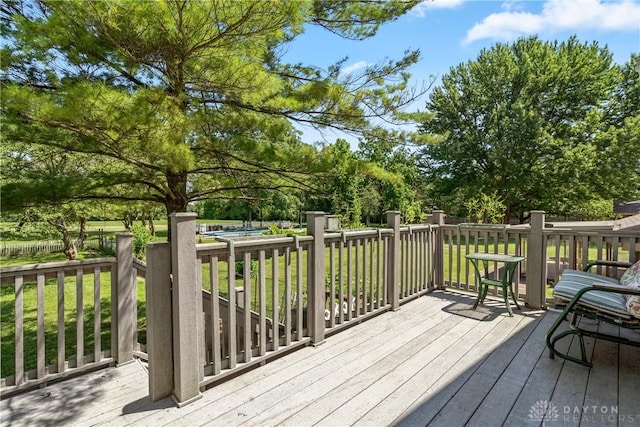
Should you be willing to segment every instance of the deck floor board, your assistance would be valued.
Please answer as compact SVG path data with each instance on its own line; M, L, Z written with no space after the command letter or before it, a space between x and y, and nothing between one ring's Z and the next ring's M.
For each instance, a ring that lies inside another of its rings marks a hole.
M594 367L590 369L558 358L550 359L544 343L545 332L558 315L558 311L514 311L514 317L507 317L501 301L488 301L483 309L492 316L464 316L459 307L472 304L473 298L458 293L437 291L403 305L399 311L385 313L327 338L322 345L301 349L204 391L200 400L178 409L169 397L153 403L148 400L146 366L140 361L116 368L108 368L4 399L0 403L0 423L4 426L163 426L268 426L275 425L308 426L385 426L542 425L532 418L532 408L539 402L552 403L558 412L557 422L545 420L545 425L581 425L595 425L580 412L575 420L572 411L586 411L584 405L618 411L615 417L605 417L598 425L631 426L640 423L640 395L636 392L640 379L640 348L587 339L587 353L593 357ZM569 338L559 345L579 353L577 341ZM638 341L640 333L626 330L619 333ZM599 325L611 332L612 325Z

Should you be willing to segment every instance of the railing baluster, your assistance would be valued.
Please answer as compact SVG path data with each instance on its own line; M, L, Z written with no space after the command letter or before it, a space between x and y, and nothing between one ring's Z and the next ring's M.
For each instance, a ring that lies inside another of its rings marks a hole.
M329 316L329 327L331 328L335 326L336 317L335 308L335 297L336 293L335 284L335 243L330 241L329 246L329 294L328 298L329 302L328 304Z
M582 268L584 268L589 262L589 239L588 235L583 235L581 240L582 246Z
M57 274L57 372L62 374L65 370L65 328L64 326L65 314L64 299L65 301L64 288L64 271L58 271Z
M45 279L44 274L37 274L37 379L44 377L45 373L45 318L44 308L45 294Z
M410 269L411 263L411 255L410 234L405 232L404 247L405 258L404 269L404 296L405 298L411 295Z
M339 289L338 293L339 307L339 312L338 323L341 324L343 323L345 318L344 305L345 301L344 288L344 272L345 274L344 265L344 243L341 239L338 246L338 285Z
M284 314L285 336L284 345L287 346L291 344L291 332L292 328L291 309L292 311L291 302L292 302L291 295L291 252L290 247L286 247L284 254L285 258L284 262L285 266L284 272L285 276L284 307Z
M250 361L252 356L252 339L251 316L251 300L252 296L251 287L251 253L247 251L244 253L243 264L243 285L244 307L243 305L244 332L243 336L244 346L243 350L244 354L244 358L243 360L245 363Z
M465 257L464 263L465 267L465 282L462 288L468 291L470 286L469 280L470 282L470 269L468 259L467 261ZM470 242L471 234L468 228L464 230L465 240L465 255L470 253ZM478 290L475 284L475 272L474 275L474 288L477 293Z
M362 241L362 313L365 314L368 312L367 284L368 278L367 257L368 239L365 237Z
M102 357L101 340L101 279L100 275L101 271L100 267L94 267L94 338L94 362L100 361ZM136 323L136 331L137 329L137 321Z
M76 271L76 369L84 365L84 327L83 304L83 272L81 268Z
M374 309L375 295L373 286L374 282L377 282L377 277L374 281L373 271L373 267L375 258L373 256L373 248L375 244L375 239L374 241L372 237L369 241L370 242L369 249L369 311L373 311Z
M413 258L414 258L412 270L413 271L414 293L415 294L419 293L422 289L421 276L421 241L422 231L413 231Z
M261 249L258 253L259 267L258 273L259 287L259 332L260 336L259 345L259 356L264 356L266 353L267 336L266 319L266 274L265 251Z
M237 363L238 343L237 312L237 305L238 305L235 287L235 265L236 259L234 246L231 240L228 247L229 248L228 261L228 299L229 303L228 310L228 346L229 368L232 369L236 367Z
M353 291L352 282L353 278L352 273L352 240L348 240L347 245L347 303L348 307L347 314L347 321L352 320L352 314L354 309L353 304Z
M303 321L304 317L303 290L303 249L300 245L296 250L296 293L297 299L296 303L297 307L297 331L296 340L299 341L303 339L304 335L303 327L304 327Z
M23 308L24 282L22 276L16 276L14 284L15 288L15 300L14 304L15 308L15 385L21 385L24 381L24 329Z
M280 332L279 334L280 329L279 310L279 259L279 251L275 247L272 251L271 261L272 265L272 285L271 283L272 291L272 350L275 351L279 349Z
M458 288L460 284L460 267L461 267L459 259L460 255L460 243L459 228L449 228L446 232L448 235L448 245L447 245L449 253L449 286ZM433 246L434 239L433 235L436 232L431 232L429 239L430 258L432 256L434 245ZM454 257L453 253L455 249L455 270L453 265L454 261ZM431 271L433 267L430 265L429 277L431 277Z
M383 240L380 233L379 233L377 238L376 253L376 308L380 308L382 304L381 303L380 288L383 281L381 274L382 269L381 266L382 262Z
M360 316L360 255L360 247L361 249L360 239L356 239L355 242L355 313L354 317L357 318Z
M210 319L210 330L212 335L211 346L213 370L213 374L216 375L221 372L221 348L220 323L221 319L220 310L219 282L218 271L218 257L212 256L210 259L209 267L211 290L210 310L211 314ZM232 306L227 309L232 310Z
M420 231L418 235L418 289L423 292L426 288L425 271L426 270L425 266L426 258L425 245L426 231Z

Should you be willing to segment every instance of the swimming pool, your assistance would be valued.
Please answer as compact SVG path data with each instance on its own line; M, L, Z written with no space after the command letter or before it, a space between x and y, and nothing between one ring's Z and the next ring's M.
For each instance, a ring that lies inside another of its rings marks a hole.
M201 233L204 235L215 237L242 237L258 235L262 235L265 230L241 230L237 231L217 231Z

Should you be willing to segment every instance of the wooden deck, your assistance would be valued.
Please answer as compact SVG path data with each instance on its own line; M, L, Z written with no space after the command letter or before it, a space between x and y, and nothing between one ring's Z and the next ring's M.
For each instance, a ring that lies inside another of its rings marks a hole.
M153 403L148 402L146 367L140 362L102 370L3 400L0 404L1 425L57 425L216 426L311 425L332 426L353 425L450 426L543 425L589 425L640 426L640 348L599 341L588 344L595 365L591 370L573 363L549 359L544 342L545 333L558 312L518 311L510 319L500 302L490 302L480 312L470 313L466 309L473 299L459 294L438 291L404 305L397 312L387 313L330 337L321 346L302 349L206 391L200 400L178 409L170 398ZM550 409L545 418L540 409L545 403Z

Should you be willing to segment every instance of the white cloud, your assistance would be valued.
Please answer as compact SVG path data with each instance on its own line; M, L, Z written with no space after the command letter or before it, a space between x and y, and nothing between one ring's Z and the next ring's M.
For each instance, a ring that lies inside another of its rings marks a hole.
M340 72L341 75L347 75L352 73L362 68L364 68L371 64L365 61L359 61L342 69Z
M505 1L501 4L501 8L506 11L512 12L515 11L522 11L524 8L525 3L524 0L506 0L508 1Z
M531 34L544 30L548 31L577 30L638 30L640 26L640 3L629 0L614 2L605 2L601 0L547 0L540 14L535 14L524 12L511 12L507 3L503 5L508 11L491 14L480 23L473 26L467 33L465 43L487 38L491 39L512 40L519 36Z
M448 9L455 8L461 5L465 0L426 0L416 5L413 9L412 8L410 13L419 17L424 17L428 10L441 9Z

